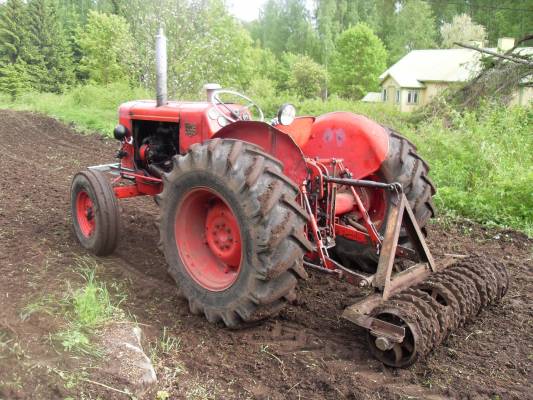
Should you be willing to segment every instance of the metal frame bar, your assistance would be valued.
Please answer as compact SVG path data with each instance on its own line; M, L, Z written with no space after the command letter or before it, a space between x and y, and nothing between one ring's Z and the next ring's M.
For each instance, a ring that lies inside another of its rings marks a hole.
M376 292L372 295L346 308L343 313L342 317L370 331L377 336L383 336L395 342L402 342L404 335L403 328L369 317L372 310L395 294L424 280L430 275L437 271L437 267L426 243L424 236L419 227L413 212L403 191L399 196L399 201L394 202L387 224L381 252L376 273L373 275L372 284ZM393 268L400 232L402 225L404 226L419 258L420 262L403 271L393 275ZM443 265L440 269L444 268L448 265Z

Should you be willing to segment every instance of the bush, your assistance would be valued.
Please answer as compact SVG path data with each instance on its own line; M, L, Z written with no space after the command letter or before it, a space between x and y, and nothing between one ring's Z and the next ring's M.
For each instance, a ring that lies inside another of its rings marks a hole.
M530 132L533 115L531 108L514 107L510 108L494 105L485 105L474 112L467 112L462 115L456 114L451 123L452 128L446 128L440 119L434 119L419 125L416 134L408 135L418 145L420 154L426 158L432 168L431 175L438 188L436 202L439 209L469 218L485 224L515 227L524 231L531 236L533 232L533 198L531 190L533 186L533 137Z
M292 65L292 71L289 78L289 86L290 90L301 98L316 98L321 97L326 87L327 77L327 73L325 68L319 64L315 62L310 58L306 56L301 56L301 58Z

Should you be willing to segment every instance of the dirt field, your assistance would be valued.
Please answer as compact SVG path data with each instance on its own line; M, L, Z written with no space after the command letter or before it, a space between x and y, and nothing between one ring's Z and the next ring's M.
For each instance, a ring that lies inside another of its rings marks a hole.
M157 389L167 391L172 399L403 399L412 398L435 399L532 399L533 325L533 294L532 241L517 232L486 229L474 224L432 224L429 241L436 258L444 253L475 254L502 260L511 273L511 288L503 302L482 312L476 320L457 331L425 361L405 370L388 370L372 359L366 347L364 332L339 318L342 309L361 295L354 288L314 275L301 287L299 301L282 312L279 317L243 331L231 331L210 325L204 318L191 315L184 300L180 299L157 247L157 233L153 220L157 210L151 198L123 201L122 236L118 250L113 257L99 259L98 278L106 282L110 288L120 287L128 297L120 306L131 319L139 323L145 334L145 349L153 347L164 332L180 342L173 350L160 354L155 363L159 381ZM66 352L52 338L64 322L60 316L37 312L24 319L24 311L35 300L47 294L61 296L67 282L77 282L76 259L89 256L77 244L70 226L69 187L73 174L86 166L112 161L118 144L95 135L83 136L55 120L38 115L0 110L0 342L8 344L0 348L0 399L120 399L129 397L85 380L71 378L81 371L92 381L123 389L119 381L100 367L102 360L85 358Z

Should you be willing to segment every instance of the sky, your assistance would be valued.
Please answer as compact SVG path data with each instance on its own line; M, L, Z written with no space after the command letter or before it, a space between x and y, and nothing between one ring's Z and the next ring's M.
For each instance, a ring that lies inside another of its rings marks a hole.
M259 10L266 0L226 0L229 7L231 13L238 18L244 21L252 21L258 17ZM311 4L312 0L307 0L308 7L311 8Z
M228 0L227 3L229 6L230 12L238 18L245 21L251 21L257 18L260 7L264 4L266 0Z

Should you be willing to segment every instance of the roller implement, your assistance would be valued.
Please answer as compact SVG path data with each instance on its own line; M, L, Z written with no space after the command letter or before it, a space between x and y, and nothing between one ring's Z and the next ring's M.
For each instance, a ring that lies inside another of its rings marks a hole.
M206 84L206 102L168 102L166 92L166 41L161 31L156 40L157 101L133 101L121 105L114 135L119 142L118 162L90 167L74 176L71 197L74 230L83 247L100 256L112 254L120 237L119 199L138 196L153 196L160 209L157 225L169 272L188 301L191 312L204 315L210 322L236 328L273 316L296 298L298 281L306 279L310 270L324 273L324 277L347 281L369 294L363 300L344 309L343 317L366 330L371 354L390 367L407 367L427 354L452 332L505 294L509 283L504 266L475 257L434 260L425 241L427 221L434 215L432 197L436 191L428 176L429 166L417 153L414 145L399 134L360 115L338 111L317 117L297 117L293 105L282 105L276 117L266 123L260 107L245 95Z

